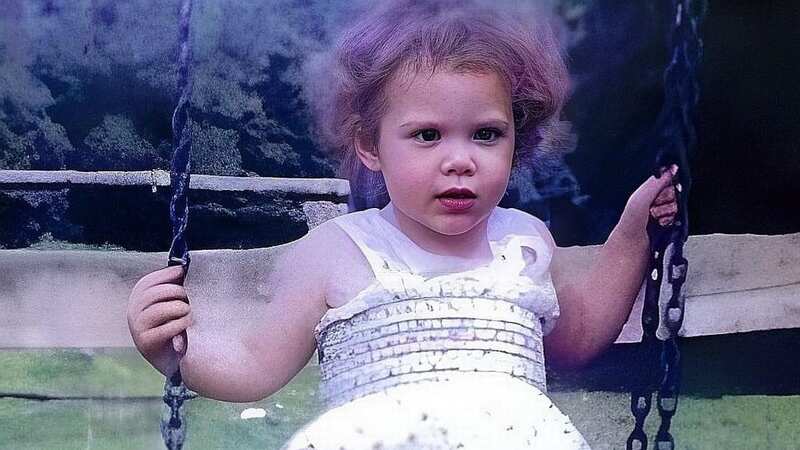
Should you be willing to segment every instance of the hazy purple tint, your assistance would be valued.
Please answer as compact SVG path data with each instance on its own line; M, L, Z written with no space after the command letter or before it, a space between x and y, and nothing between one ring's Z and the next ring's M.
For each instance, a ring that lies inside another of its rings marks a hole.
M510 87L516 131L515 167L529 166L540 172L547 172L556 166L562 155L572 149L574 142L568 123L558 120L569 91L569 77L559 45L545 20L529 20L525 23L496 9L464 1L406 1L393 2L367 14L340 35L332 52L319 55L308 64L309 98L322 140L340 162L339 175L350 180L354 194L367 197L386 196L382 176L366 168L357 158L353 143L358 136L374 146L378 135L378 125L387 104L383 92L388 82L400 72L427 73L438 70L451 70L461 72L497 72Z

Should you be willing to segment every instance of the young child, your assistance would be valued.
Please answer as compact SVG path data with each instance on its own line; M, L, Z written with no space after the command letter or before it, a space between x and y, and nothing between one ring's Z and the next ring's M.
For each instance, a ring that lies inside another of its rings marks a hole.
M585 449L589 446L571 423L546 397L544 361L578 368L610 345L620 332L641 285L648 258L647 220L652 214L663 226L672 222L676 209L671 166L660 178L650 177L632 194L619 221L587 274L574 274L542 221L522 211L498 207L514 166L539 163L559 150L560 113L568 91L567 72L552 34L544 24L532 29L488 9L452 3L416 1L394 3L390 9L376 12L348 29L321 76L315 109L326 142L336 151L355 192L387 193L390 200L384 207L350 213L322 224L297 241L278 259L266 285L271 289L268 302L260 303L251 323L223 338L205 336L195 329L179 266L161 269L142 278L132 292L128 315L132 336L142 355L166 376L179 367L187 387L207 397L234 402L255 401L271 395L291 380L318 349L321 369L321 392L329 409L290 440L285 449L457 449Z

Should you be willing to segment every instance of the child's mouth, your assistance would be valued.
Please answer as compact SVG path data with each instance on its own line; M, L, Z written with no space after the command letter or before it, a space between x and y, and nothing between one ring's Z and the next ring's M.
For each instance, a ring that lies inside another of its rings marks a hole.
M477 196L469 189L465 187L455 187L449 189L441 194L437 197L442 205L447 209L451 211L463 211L472 207Z
M440 203L447 209L453 211L463 211L468 209L472 207L475 202L475 198L455 197L438 197Z

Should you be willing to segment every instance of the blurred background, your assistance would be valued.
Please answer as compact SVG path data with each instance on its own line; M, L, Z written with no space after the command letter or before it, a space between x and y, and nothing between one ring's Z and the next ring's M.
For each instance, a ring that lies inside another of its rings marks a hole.
M0 169L68 169L84 171L168 169L171 149L170 117L176 100L177 5L173 0L106 1L4 0L0 18ZM576 148L553 174L524 173L515 178L504 205L522 208L548 221L560 246L602 243L619 217L629 195L654 170L656 119L664 103L663 74L668 62L671 1L562 0L515 2L505 0L495 3L525 16L548 14L568 57L575 90L565 112L578 138ZM725 233L779 234L800 231L800 213L795 206L800 189L800 91L799 4L790 0L763 2L711 0L701 32L706 52L698 73L700 100L696 113L697 145L691 155L690 234ZM248 1L196 2L192 23L194 93L190 114L194 127L193 173L242 176L333 177L336 167L315 141L305 94L303 64L311 54L329 49L333 37L368 1ZM56 193L15 195L4 192L0 196L0 247L24 248L44 239L114 245L134 250L163 250L169 246L167 218L140 217L141 201L134 196L104 194L69 196ZM190 231L193 248L244 248L273 244L270 227L259 227L261 236L231 240L206 237L219 234L199 221ZM211 208L200 199L192 208L234 218L240 211ZM114 207L104 218L108 225L101 228L88 224L104 204ZM305 230L295 235L276 234L279 241L299 237ZM220 221L207 223L218 230Z

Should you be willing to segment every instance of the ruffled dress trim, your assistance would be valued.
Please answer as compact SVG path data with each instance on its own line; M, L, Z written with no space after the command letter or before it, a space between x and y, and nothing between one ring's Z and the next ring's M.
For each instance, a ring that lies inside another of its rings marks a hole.
M459 297L482 297L509 300L530 311L541 320L543 335L547 335L555 326L559 313L558 303L549 270L553 253L532 222L540 220L520 210L497 207L489 218L487 230L489 243L493 253L493 260L487 265L460 272L439 272L411 267L409 261L434 260L439 266L464 259L432 254L422 249L380 215L376 209L355 212L333 219L359 246L370 264L376 277L372 284L342 306L329 308L315 328L316 338L331 323L349 318L369 308L391 303L399 298L431 298L444 295ZM403 255L398 255L398 247L406 250ZM389 247L380 240L389 240ZM514 226L516 232L508 231Z

